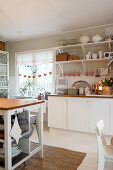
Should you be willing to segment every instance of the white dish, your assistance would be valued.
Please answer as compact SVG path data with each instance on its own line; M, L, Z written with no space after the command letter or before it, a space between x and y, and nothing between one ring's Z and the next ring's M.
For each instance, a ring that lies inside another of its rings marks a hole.
M97 34L93 36L91 40L93 42L99 42L103 40L103 38L99 35Z
M17 146L18 147L13 147L12 150L12 158L20 154L21 152L20 148ZM5 154L4 156L5 152L4 148L0 148L0 153L2 156L2 158L5 158Z

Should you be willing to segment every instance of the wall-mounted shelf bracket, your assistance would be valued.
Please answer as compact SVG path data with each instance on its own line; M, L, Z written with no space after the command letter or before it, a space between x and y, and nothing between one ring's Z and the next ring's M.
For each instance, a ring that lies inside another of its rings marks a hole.
M63 74L63 64L59 63L58 64L60 69L62 74Z

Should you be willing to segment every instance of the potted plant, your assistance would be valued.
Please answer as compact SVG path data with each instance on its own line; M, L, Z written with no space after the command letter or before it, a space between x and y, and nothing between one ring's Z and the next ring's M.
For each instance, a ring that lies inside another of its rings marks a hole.
M24 84L20 89L20 93L24 96L27 92L29 97L30 95L31 97L31 93L34 87L34 81L27 80Z
M106 95L111 95L112 93L112 88L113 82L113 78L112 77L109 79L101 80L103 88L103 94Z

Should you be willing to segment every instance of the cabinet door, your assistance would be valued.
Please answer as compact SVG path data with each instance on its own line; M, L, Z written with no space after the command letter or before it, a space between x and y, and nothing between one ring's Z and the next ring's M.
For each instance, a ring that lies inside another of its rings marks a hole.
M90 99L90 117L91 115L90 120L91 118L90 123L90 130L91 132L95 132L96 124L99 120L103 120L104 122L105 127L104 128L104 132L107 134L109 134L109 122L110 110L110 106L109 99Z
M48 102L48 125L49 127L60 128L65 129L66 127L66 99L62 97L51 97L53 96L49 97Z
M82 132L86 131L89 131L89 112L88 110L89 104L88 100L83 98L84 99L80 98L82 99L76 98L78 99L69 99L68 102L68 107L67 122L67 126L69 130L84 131Z
M110 133L109 134L113 136L113 99L110 99L110 124L109 129L110 127Z

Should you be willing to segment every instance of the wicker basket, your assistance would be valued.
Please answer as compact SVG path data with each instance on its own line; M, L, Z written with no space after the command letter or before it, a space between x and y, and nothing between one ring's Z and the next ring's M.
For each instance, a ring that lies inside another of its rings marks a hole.
M75 60L79 60L79 56L68 56L68 61Z
M58 54L60 55L56 55L56 61L67 61L68 59L68 54Z

